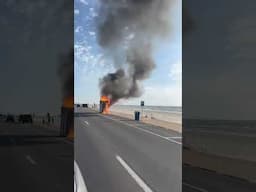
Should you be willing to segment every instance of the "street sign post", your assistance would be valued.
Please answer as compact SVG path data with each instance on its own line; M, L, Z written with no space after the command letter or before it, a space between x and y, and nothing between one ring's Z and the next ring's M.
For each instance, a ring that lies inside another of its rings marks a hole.
M143 118L143 113L144 101L141 101L140 106L141 104L142 115L141 113L141 118Z

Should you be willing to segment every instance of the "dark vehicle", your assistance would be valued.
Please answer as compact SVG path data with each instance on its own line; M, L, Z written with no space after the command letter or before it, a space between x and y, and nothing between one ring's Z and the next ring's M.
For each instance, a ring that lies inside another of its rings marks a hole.
M77 107L80 107L80 104L77 104Z
M19 116L19 122L24 123L33 123L32 115L28 114L23 114Z
M6 120L6 122L15 122L14 116L12 115L7 115Z
M88 108L88 104L82 104L82 107L87 108Z
M0 121L2 122L6 120L6 115L0 114Z

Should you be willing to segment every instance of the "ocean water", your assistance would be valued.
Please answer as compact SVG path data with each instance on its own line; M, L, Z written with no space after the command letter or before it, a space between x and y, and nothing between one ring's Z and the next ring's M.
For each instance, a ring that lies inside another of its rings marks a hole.
M143 108L143 111L148 112L146 111L151 112L156 112L169 113L173 113L179 115L181 115L182 111L182 107L172 106L145 106L143 107L135 105L114 105L110 108L117 109L131 110L136 111L134 110L141 111Z
M133 105L113 105L112 107L111 105L110 111L122 113L130 115L134 115L135 110L136 111L140 111L142 116L145 117L152 119L162 120L164 121L178 123L180 124L182 120L182 107L170 106L144 106L144 107Z

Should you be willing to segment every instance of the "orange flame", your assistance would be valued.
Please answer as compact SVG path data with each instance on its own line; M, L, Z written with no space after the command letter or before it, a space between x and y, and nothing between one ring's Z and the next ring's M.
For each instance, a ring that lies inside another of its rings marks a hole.
M74 100L73 96L69 96L71 97L66 97L63 102L63 105L62 106L66 108L73 108L74 106Z
M100 101L101 102L105 103L105 106L103 110L103 114L109 114L109 110L110 106L111 103L109 98L106 96L101 96Z
M67 134L67 138L71 140L75 139L74 138L74 124L71 122L67 122L70 121L72 119L73 115L74 114L70 113L67 115L70 117L66 118L64 114L61 115L64 115L60 118L63 118L64 124L65 124L69 125ZM73 110L74 108L74 98L73 96L69 96L69 97L64 98L62 105L62 106L65 111L68 110Z

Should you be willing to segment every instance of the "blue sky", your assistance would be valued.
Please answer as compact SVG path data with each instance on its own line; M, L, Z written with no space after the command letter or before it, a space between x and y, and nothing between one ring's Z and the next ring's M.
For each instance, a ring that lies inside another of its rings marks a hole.
M97 44L95 31L94 20L97 16L97 0L75 0L75 27L74 25L75 42L75 102L80 103L98 103L100 95L99 84L99 79L109 72L114 72L114 69L109 58L105 57L101 49ZM145 80L142 84L144 88L144 94L139 98L124 100L120 100L118 104L139 104L140 100L144 100L146 105L158 105L181 106L182 95L181 74L182 63L181 60L181 39L182 35L181 28L181 0L173 0L173 5L170 13L171 31L169 38L156 43L156 48L154 55L156 66L149 79Z

